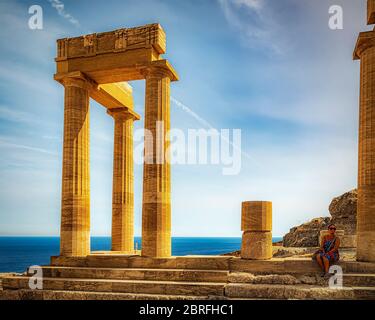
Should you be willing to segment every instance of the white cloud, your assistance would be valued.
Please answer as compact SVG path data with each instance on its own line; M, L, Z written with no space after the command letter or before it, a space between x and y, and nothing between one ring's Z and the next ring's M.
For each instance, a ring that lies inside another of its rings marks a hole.
M262 1L264 0L233 0L232 2L237 6L241 7L242 6L252 9L256 10L260 10L262 7L264 2Z
M34 125L42 123L36 116L30 113L13 109L7 107L1 106L0 107L0 119L7 121L11 121L20 123L24 123Z
M42 153L52 155L57 156L57 154L48 150L41 148L19 144L9 142L1 138L0 139L0 148L22 149L25 150Z
M55 8L60 16L68 20L69 22L77 27L81 26L80 25L79 21L66 11L65 10L65 6L63 2L59 0L48 0L51 4L52 7Z
M238 33L240 38L246 46L253 48L270 49L273 54L281 54L283 51L279 35L280 27L273 18L269 9L265 15L264 10L264 0L218 0L227 21L232 28ZM276 34L277 29L278 33Z

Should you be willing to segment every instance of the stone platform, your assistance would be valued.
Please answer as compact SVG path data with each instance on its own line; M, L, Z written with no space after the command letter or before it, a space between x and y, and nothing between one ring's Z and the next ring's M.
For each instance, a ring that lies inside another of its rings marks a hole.
M375 264L350 261L339 262L344 272L343 289L329 289L327 281L320 277L320 271L310 258L276 258L269 260L245 260L237 257L219 256L189 256L165 258L151 258L118 254L92 254L85 258L61 257L52 257L50 266L43 266L43 290L29 290L29 279L31 274L14 275L6 276L3 280L3 289L0 293L0 299L79 299L119 299L123 300L148 299L375 299Z

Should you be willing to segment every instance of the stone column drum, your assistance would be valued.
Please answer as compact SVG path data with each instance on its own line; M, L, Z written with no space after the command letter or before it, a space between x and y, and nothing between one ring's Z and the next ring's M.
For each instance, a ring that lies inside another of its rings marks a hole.
M357 261L375 262L375 31L361 33L358 40L354 55L354 59L361 59L360 76L360 95L359 128L359 151L358 174L358 193L357 216Z
M146 131L145 144L145 160L144 165L143 188L142 227L142 256L157 257L169 257L171 254L171 195L170 191L171 185L170 171L169 157L167 153L169 149L169 141L168 134L170 127L170 74L168 70L160 67L151 67L145 72L146 84L145 127Z
M87 256L90 252L90 223L89 162L89 102L88 83L84 77L66 77L61 81L65 88L64 127L63 156L62 185L61 222L60 255L65 256Z
M115 109L110 109L106 112L114 118L114 150L113 173L112 217L112 251L121 251L130 253L134 253L134 173L133 169L134 165L133 158L133 121L140 119L124 107Z
M263 260L272 258L272 202L264 201L248 201L242 203L242 211L241 230L243 231L241 251L241 257L245 259Z

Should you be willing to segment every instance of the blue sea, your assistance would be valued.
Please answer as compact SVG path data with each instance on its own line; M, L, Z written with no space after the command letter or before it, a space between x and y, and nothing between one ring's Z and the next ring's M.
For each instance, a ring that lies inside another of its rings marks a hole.
M59 255L59 237L0 237L0 272L23 272L28 267L32 265L45 265L49 264L50 256ZM217 238L179 237L174 237L172 240L172 255L176 256L191 255L216 255L239 250L241 246L241 238L231 238L225 237ZM111 237L91 237L91 251L110 250L111 244ZM134 242L138 243L138 248L141 248L141 238L136 237ZM274 237L273 242L279 241L282 239Z

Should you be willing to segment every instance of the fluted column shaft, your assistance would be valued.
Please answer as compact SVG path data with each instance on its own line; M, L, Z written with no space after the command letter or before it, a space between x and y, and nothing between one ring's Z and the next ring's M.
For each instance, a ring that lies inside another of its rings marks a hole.
M107 112L114 118L114 151L113 174L112 220L112 251L119 251L134 252L134 193L133 150L133 118L131 114L125 110L120 109L117 111L111 111Z
M357 260L375 262L375 33L373 39L368 41L367 46L360 54L361 64L360 78L361 76L360 95L360 112L359 135L358 191L357 230Z
M63 157L62 188L61 222L60 254L63 256L87 256L90 252L90 197L89 186L90 182L89 167L89 101L88 84L86 80L82 78L73 78L67 77L62 82L65 88Z
M145 157L143 183L142 229L142 255L154 257L169 257L171 254L171 195L170 191L171 187L170 165L168 160L169 140L168 134L170 127L170 74L164 69L155 67L148 70L145 76L146 80L145 130L150 133L150 139L145 138Z

